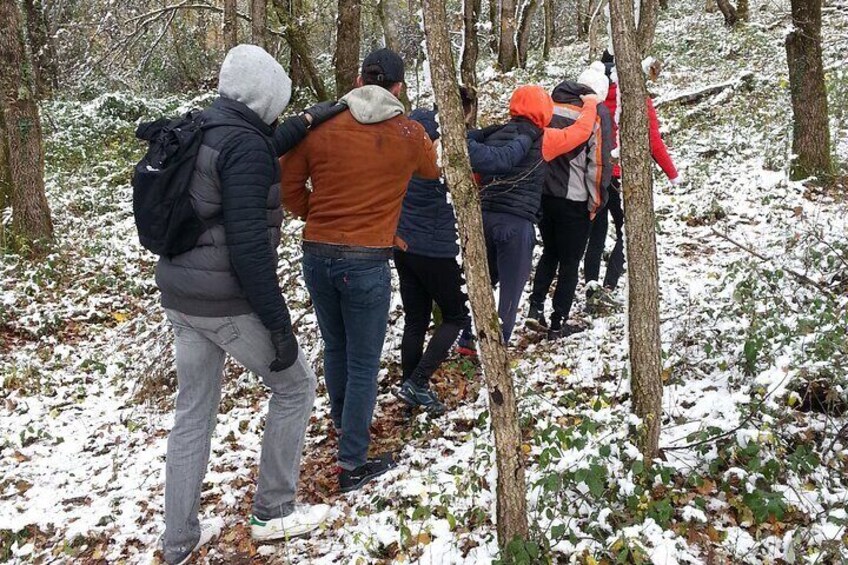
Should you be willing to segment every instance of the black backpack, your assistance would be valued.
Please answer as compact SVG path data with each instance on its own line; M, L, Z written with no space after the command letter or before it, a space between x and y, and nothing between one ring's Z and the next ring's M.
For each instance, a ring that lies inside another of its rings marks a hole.
M152 122L143 123L136 129L136 137L149 143L148 151L135 167L132 180L133 192L133 211L140 242L145 248L158 255L171 257L192 249L206 227L192 206L189 190L197 156L202 143L203 131L207 127L202 111L195 110L175 119L162 118Z

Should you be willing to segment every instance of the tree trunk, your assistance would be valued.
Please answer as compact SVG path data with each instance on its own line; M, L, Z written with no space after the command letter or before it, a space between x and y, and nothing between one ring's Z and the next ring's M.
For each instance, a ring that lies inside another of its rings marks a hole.
M303 29L294 23L285 0L272 0L275 11L280 22L284 29L284 36L292 52L296 55L302 70L308 77L316 96L320 100L328 100L328 93L320 74L314 62L306 35Z
M585 13L591 6L591 0L576 0L575 8L576 18L576 37L578 41L585 40L589 29L585 27L586 21ZM589 8L585 7L587 2L589 4Z
M748 22L750 18L749 0L738 0L736 8L737 15L740 21Z
M654 39L658 16L658 0L640 0L640 5L637 28L637 38L640 57L645 57L650 54Z
M601 47L598 37L598 30L601 18L608 0L599 0L595 7L591 16L588 35L589 51L589 62L594 61L599 59Z
M398 39L398 31L397 27L398 17L391 4L392 0L378 0L377 5L377 10L383 32L385 47L400 54L400 45ZM411 111L411 105L406 88L402 89L398 98L404 105L407 111Z
M290 50L290 70L289 74L294 88L308 88L312 85L311 78L297 53L288 41ZM284 20L278 17L281 25L285 27L285 21L296 21L303 11L302 0L284 0L284 10L288 20ZM275 6L275 12L277 11Z
M513 69L517 66L516 36L516 0L501 0L500 17L499 47L498 52L498 64L502 72L507 72Z
M251 0L251 35L253 43L267 50L267 34L266 30L267 22L267 7L266 0Z
M538 8L538 0L527 0L524 5L521 11L521 16L519 21L517 45L518 53L518 63L521 68L526 68L527 62L529 40L531 33L533 20Z
M716 0L718 8L724 16L725 25L729 27L733 27L738 21L738 16L736 10L732 4L730 4L729 0Z
M620 139L625 220L627 231L626 243L629 281L628 306L629 347L631 376L632 411L643 420L636 437L647 466L657 453L662 407L662 366L658 299L659 293L654 210L652 192L652 176L646 101L648 97L641 65L633 16L628 0L610 0L613 37L621 96Z
M3 111L3 121L6 136L5 141L11 185L11 204L13 208L12 231L27 247L37 250L44 244L52 241L53 227L45 191L43 174L44 161L39 114L31 86L26 82L23 70L28 66L21 19L16 0L0 0L0 21L4 22L5 32L0 35L0 107Z
M444 0L423 0L425 30L432 85L439 108L444 169L456 210L464 267L473 316L477 330L494 434L498 474L497 483L497 531L499 544L503 548L514 539L528 539L525 474L515 394L507 354L495 305L487 263L478 188L473 184L467 150L466 137L447 29Z
M23 5L26 17L26 34L32 56L32 67L35 80L37 98L42 99L49 98L54 90L58 87L58 78L57 59L52 41L47 27L47 23L42 4L40 0L24 0Z
M11 172L7 141L7 135L4 123L4 112L2 106L2 100L0 100L0 212L9 205L11 204L11 192L12 188L11 179ZM0 246L2 246L3 238L3 226L0 222Z
M544 4L543 8L544 14L544 30L543 53L543 59L547 61L550 57L550 53L553 46L553 40L555 33L555 0L543 0Z
M224 0L223 5L223 35L225 50L228 51L238 44L238 32L237 9L237 4L236 0Z
M463 10L464 28L464 37L460 68L462 83L471 90L474 97L469 125L473 127L476 125L478 105L477 100L477 81L476 68L479 52L479 46L477 32L478 19L481 8L481 0L464 0Z
M789 74L790 91L794 118L792 151L795 156L791 168L791 177L795 180L816 176L829 175L833 173L830 150L830 136L828 118L828 104L822 60L821 31L821 0L791 0L793 31L788 34L785 41Z
M500 5L500 0L488 0L489 10L489 21L491 29L491 33L490 48L493 55L497 55L499 50L499 40L500 36L499 31L499 23L500 19L499 15Z
M333 62L335 67L336 93L337 98L341 97L354 87L355 81L358 75L360 53L361 31L361 3L357 0L338 0L338 11L337 42Z

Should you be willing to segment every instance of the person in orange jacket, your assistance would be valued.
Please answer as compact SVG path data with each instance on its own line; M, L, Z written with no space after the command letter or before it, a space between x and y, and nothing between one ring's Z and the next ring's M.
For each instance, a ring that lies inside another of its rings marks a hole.
M584 105L578 118L571 126L561 129L549 128L554 110L554 104L549 94L541 86L527 85L518 88L512 95L509 108L511 120L502 126L486 128L479 135L478 141L490 146L501 146L521 135L528 135L533 141L533 145L521 163L506 174L482 176L481 181L481 204L489 267L493 284L499 284L498 314L501 320L504 340L508 342L515 324L520 298L530 274L532 263L532 250L535 243L535 226L540 219L541 195L547 172L547 163L583 144L592 134L595 122L598 97L593 95L583 97ZM467 345L470 335L467 330L459 345Z

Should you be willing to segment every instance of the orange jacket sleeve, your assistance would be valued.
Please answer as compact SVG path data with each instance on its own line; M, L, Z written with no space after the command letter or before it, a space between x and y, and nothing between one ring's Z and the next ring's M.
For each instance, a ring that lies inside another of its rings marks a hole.
M288 152L280 159L281 173L281 198L283 208L298 218L305 219L308 213L309 205L309 193L306 187L306 182L310 175L306 152L307 143L303 142Z
M556 128L545 128L543 133L542 154L544 160L548 162L576 148L588 140L593 133L597 111L596 104L592 102L585 102L579 117L572 125L562 129Z
M436 180L440 178L441 172L437 162L437 153L434 145L427 135L423 128L419 125L421 129L422 141L422 148L419 163L414 175L423 179Z

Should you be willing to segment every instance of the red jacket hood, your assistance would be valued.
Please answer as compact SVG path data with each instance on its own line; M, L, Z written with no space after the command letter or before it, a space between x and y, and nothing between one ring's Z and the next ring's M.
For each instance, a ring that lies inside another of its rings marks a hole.
M553 115L553 102L549 94L542 87L535 85L526 85L518 88L513 94L510 101L510 115L513 117L523 117L528 119L535 125L540 128L544 128L549 125Z

